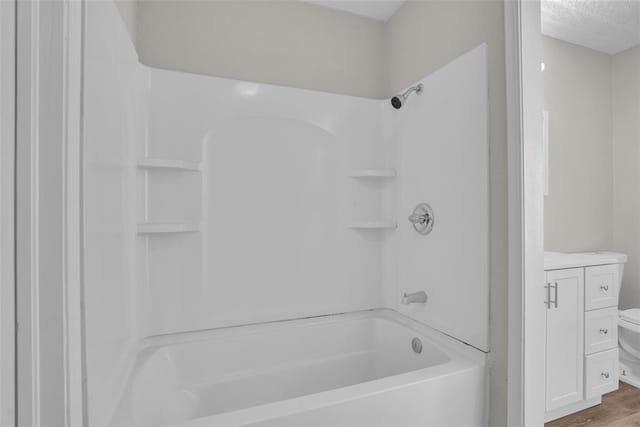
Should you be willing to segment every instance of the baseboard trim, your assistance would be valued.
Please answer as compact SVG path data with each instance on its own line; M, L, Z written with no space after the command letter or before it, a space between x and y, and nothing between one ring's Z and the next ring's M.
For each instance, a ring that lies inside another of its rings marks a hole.
M573 404L567 405L567 406L550 411L545 412L545 423L574 413L594 406L598 405L602 402L602 398L603 397L599 396L594 398L586 400L582 400Z

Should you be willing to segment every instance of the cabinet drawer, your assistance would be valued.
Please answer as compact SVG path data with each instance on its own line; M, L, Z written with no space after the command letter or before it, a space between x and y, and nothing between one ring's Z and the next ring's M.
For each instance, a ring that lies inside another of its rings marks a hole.
M618 348L594 354L585 357L585 399L590 399L615 390L618 388Z
M585 309L590 310L617 306L618 302L619 272L619 265L608 265L588 267L585 270Z
M618 339L618 329L617 325L618 319L618 314L616 306L609 308L590 311L585 313L585 354L591 354L607 350L616 348Z

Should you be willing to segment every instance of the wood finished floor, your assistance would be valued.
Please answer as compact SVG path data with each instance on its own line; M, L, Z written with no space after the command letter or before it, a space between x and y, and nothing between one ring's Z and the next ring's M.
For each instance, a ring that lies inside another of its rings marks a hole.
M573 427L577 426L600 427L640 427L640 389L634 387L621 382L618 390L603 396L603 400L602 404L553 421L545 424L545 427Z

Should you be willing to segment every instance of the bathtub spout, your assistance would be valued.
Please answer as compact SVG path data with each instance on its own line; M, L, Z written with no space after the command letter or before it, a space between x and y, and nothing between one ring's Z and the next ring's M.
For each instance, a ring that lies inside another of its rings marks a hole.
M414 303L426 303L427 301L427 296L426 292L422 291L417 291L419 292L409 293L411 294L404 293L401 301L403 305L406 305Z

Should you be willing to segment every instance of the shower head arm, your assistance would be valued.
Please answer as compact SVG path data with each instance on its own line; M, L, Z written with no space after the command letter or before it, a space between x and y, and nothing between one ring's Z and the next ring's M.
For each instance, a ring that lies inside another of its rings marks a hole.
M413 92L414 92L418 95L422 93L423 89L423 85L421 82L420 84L413 86L409 88L404 92L402 94L403 99L407 99L409 95Z

